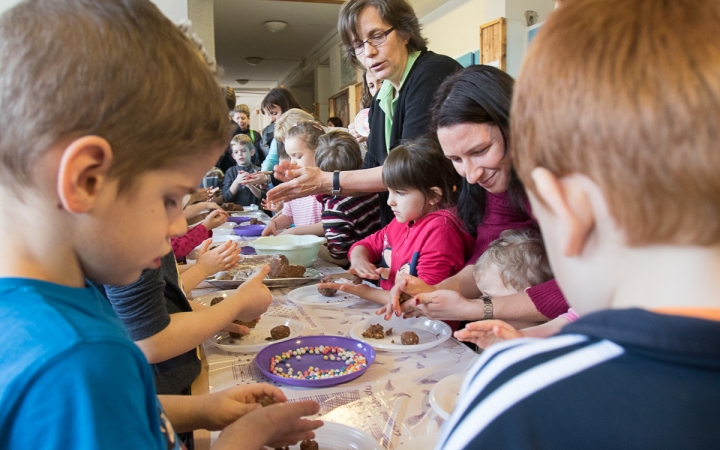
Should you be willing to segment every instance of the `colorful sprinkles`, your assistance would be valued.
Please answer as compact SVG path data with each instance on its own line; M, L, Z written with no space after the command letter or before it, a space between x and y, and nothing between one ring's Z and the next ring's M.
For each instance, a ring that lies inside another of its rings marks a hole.
M322 379L347 375L367 367L367 361L364 355L341 347L334 346L321 346L312 347L302 347L273 356L270 363L270 372L275 375L286 378L290 378L307 380ZM305 354L316 355L323 355L323 360L343 362L344 365L334 369L322 369L311 366L305 371L295 371L290 364L293 358L300 361Z

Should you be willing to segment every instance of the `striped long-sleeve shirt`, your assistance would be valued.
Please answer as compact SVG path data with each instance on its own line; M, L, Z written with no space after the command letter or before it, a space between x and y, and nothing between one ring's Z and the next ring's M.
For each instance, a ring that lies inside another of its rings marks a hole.
M660 314L638 309L603 311L588 315L565 327L559 335L545 339L517 339L494 345L485 351L466 376L453 414L445 424L436 448L450 450L473 449L591 449L719 449L720 443L720 321Z
M345 259L350 248L354 243L381 229L377 194L354 197L322 195L317 196L318 200L323 204L322 221L329 252L332 257L338 259Z

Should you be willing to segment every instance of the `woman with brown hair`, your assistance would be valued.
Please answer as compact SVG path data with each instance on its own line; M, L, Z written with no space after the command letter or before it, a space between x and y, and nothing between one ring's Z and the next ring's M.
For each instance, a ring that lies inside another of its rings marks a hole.
M452 58L427 51L427 40L422 36L419 22L411 5L405 0L350 0L341 10L338 27L341 38L349 59L356 68L366 70L383 83L370 107L370 132L367 154L361 171L326 173L316 168L295 168L286 163L280 164L275 175L285 179L295 179L268 192L268 198L275 201L331 191L335 194L351 195L355 193L381 192L380 197L381 218L384 226L394 218L387 204L388 196L382 182L382 165L390 150L397 146L401 140L415 138L428 132L428 111L434 92L445 78L462 67Z

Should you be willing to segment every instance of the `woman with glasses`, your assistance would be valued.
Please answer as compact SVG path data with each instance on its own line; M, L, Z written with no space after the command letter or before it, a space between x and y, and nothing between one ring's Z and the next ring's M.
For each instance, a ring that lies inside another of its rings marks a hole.
M338 26L340 35L349 59L356 68L364 70L383 82L370 107L370 134L367 141L368 149L362 171L325 173L316 168L297 169L281 163L276 171L278 176L293 180L274 189L268 193L268 198L274 201L295 198L311 194L331 192L335 195L352 195L360 193L379 192L381 215L383 226L393 220L393 214L387 204L387 194L382 182L382 165L390 150L399 144L401 140L414 138L428 132L428 111L434 93L444 79L462 67L454 60L427 50L427 40L421 35L419 22L410 4L405 0L351 0L341 9Z

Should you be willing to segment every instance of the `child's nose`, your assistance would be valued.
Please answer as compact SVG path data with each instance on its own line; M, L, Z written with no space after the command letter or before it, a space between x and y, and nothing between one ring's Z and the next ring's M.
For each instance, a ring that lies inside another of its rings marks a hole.
M187 231L187 222L183 214L179 214L177 218L171 222L168 231L169 238L176 238L184 235Z

